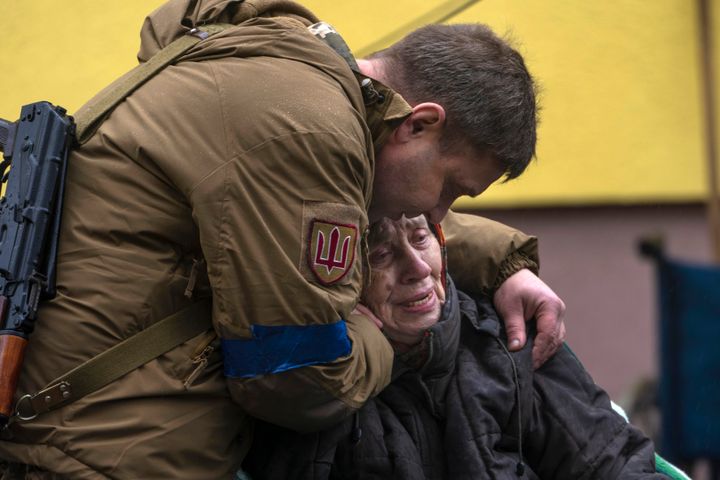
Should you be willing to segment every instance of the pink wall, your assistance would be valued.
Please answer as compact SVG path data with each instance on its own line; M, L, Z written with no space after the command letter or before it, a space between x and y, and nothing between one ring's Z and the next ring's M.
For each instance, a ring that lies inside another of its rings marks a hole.
M656 312L653 265L648 261L639 257L636 244L639 237L650 234L663 234L666 252L671 256L702 262L710 261L710 250L703 205L652 206L532 209L510 210L484 210L478 213L538 236L540 240L541 276L567 303L568 341L598 384L604 387L616 401L622 402L641 378L656 375Z

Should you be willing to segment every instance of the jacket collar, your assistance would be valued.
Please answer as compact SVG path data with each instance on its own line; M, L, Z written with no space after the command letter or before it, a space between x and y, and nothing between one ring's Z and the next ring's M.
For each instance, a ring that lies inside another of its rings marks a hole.
M382 148L388 137L412 111L410 105L396 92L380 81L367 76L362 73L349 47L341 35L330 25L324 22L319 22L308 27L310 32L343 59L353 73L360 88L364 102L366 123L371 133L376 154Z
M361 82L365 79L370 79L382 100L366 106L366 121L372 136L374 148L376 153L381 149L392 132L409 116L412 111L411 107L400 94L396 92L379 81L365 76L359 73L355 72L359 82Z
M482 297L472 298L460 291L459 298L460 310L469 323L479 332L485 333L495 338L501 337L501 321L489 298Z

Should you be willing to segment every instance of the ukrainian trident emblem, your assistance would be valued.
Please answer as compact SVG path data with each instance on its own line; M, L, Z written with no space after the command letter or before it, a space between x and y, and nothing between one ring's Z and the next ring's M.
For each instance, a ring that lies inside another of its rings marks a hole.
M312 221L310 236L310 247L308 251L308 259L309 267L321 284L330 285L342 279L350 270L354 261L357 232L357 228L353 225L346 225L317 220Z

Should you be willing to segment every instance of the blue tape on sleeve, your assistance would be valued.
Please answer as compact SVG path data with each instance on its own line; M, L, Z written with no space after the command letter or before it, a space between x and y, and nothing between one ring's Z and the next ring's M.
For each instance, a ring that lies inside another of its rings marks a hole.
M233 378L247 378L265 374L281 372L305 366L331 362L350 353L351 343L347 335L346 323L342 319L332 324L300 326L272 326L252 325L251 329L253 337L249 339L222 339L222 346L225 376Z

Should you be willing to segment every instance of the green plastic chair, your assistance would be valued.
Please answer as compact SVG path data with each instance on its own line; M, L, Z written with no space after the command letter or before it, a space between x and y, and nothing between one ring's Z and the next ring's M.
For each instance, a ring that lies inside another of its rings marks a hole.
M655 455L656 471L665 475L674 480L691 480L689 476L683 471L666 460L663 457L656 453ZM629 420L623 408L613 402L612 402L612 408L627 421Z

